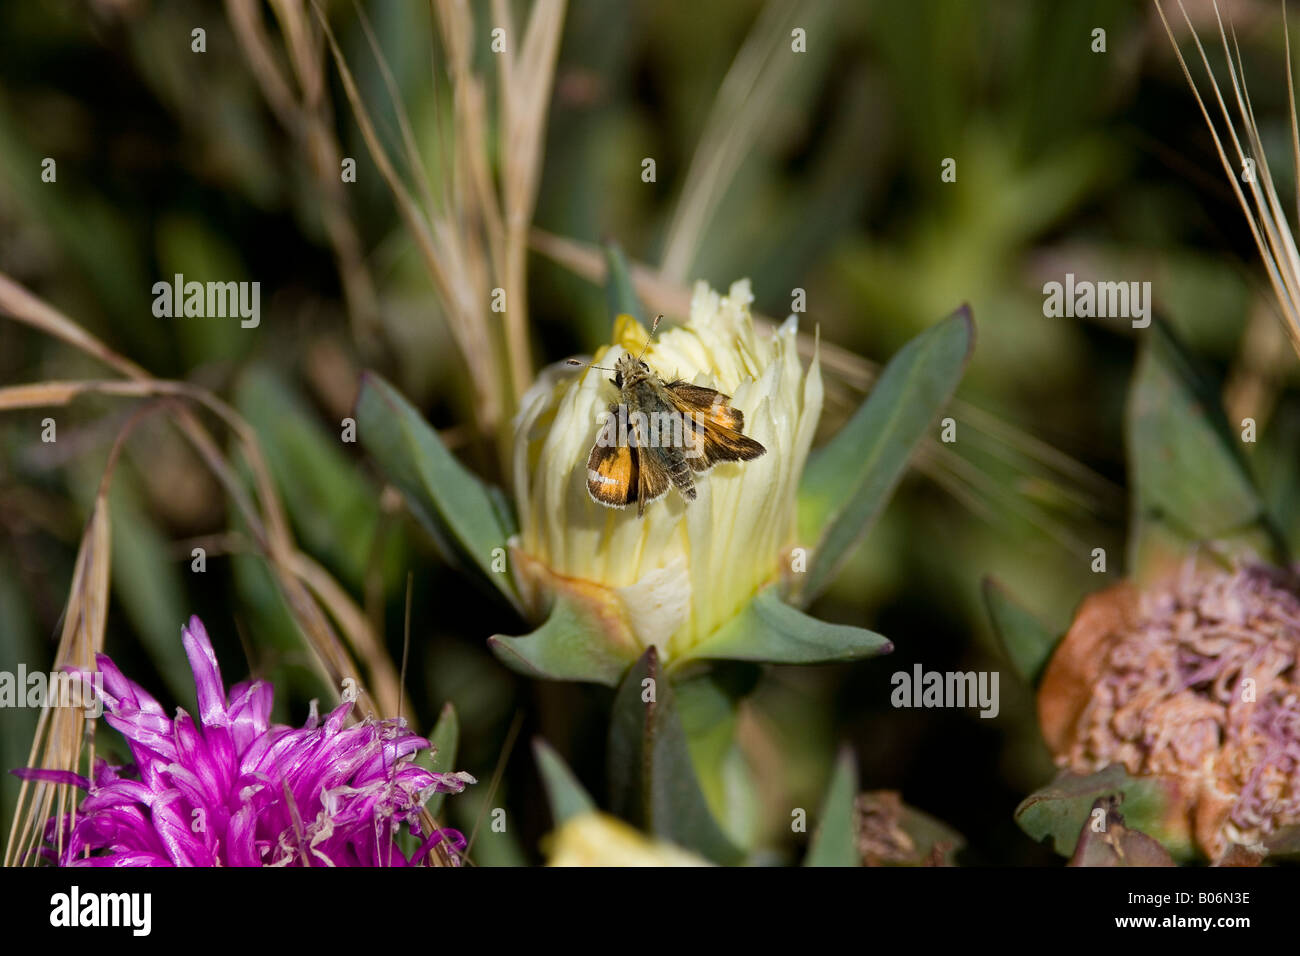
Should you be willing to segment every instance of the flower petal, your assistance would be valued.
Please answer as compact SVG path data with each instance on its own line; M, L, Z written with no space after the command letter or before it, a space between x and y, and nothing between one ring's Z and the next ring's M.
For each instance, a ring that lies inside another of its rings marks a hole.
M202 623L196 616L192 616L187 627L182 630L182 640L195 680L200 720L206 726L227 726L229 721L224 688L214 650Z

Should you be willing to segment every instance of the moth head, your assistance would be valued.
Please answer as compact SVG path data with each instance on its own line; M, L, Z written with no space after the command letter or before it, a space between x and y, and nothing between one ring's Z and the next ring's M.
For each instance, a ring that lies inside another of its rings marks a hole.
M627 384L634 384L644 380L652 374L650 368L641 358L648 346L663 317L661 313L654 321L650 334L640 353L634 356L626 352L619 357L614 368L595 365L589 362L585 363L576 359L567 360L568 365L580 367L591 367L616 372L611 382L620 390Z
M650 373L649 366L638 357L626 352L616 361L613 383L617 388L621 389L627 384L633 384L646 378Z

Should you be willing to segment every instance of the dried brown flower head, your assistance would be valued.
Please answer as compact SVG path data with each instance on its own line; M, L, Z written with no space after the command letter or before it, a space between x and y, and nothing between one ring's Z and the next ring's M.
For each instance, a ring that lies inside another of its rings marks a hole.
M880 790L862 793L855 798L854 815L858 852L864 866L951 866L951 855L962 847L964 841L955 831L904 804L899 793L895 791Z
M1160 585L1139 594L1127 583L1089 597L1049 665L1038 698L1043 731L1059 765L1078 773L1092 773L1119 762L1132 774L1174 777L1185 797L1184 812L1201 850L1216 860L1234 845L1254 845L1282 826L1300 822L1300 602L1294 580L1278 570L1254 564L1234 571L1208 571L1189 563Z

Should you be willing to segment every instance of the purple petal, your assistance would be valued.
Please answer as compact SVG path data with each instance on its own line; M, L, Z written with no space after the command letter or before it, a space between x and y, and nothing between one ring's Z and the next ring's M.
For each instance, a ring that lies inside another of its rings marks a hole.
M227 831L226 861L229 866L260 867L262 863L260 852L256 844L256 814L253 807L246 806L240 808L231 818Z
M226 705L225 692L214 650L203 625L197 616L192 616L187 627L183 629L182 640L195 680L200 720L206 726L228 726L229 720Z
M413 865L442 839L463 847L463 837L454 831L440 831L426 838L420 832L418 810L432 791L464 789L459 778L443 778L413 764L413 755L429 745L398 721L365 721L348 726L355 707L346 701L321 720L315 707L303 728L270 724L274 688L262 681L246 681L225 692L212 645L200 621L193 617L183 631L183 643L195 677L199 722L181 710L171 719L152 696L124 676L107 656L98 658L107 723L125 736L135 765L118 767L97 758L92 783L70 771L25 768L14 772L24 779L77 786L89 791L75 812L45 821L43 857L63 865L89 866L334 865ZM410 861L396 845L395 836L404 825L424 841ZM90 673L76 672L83 681L91 681Z
M178 866L212 866L216 862L199 834L192 829L190 816L184 812L184 802L178 790L158 797L152 811L154 829L173 863Z
M70 785L89 791L90 781L85 777L70 771L39 768L17 768L9 771L14 775L22 779L49 783Z
M269 720L273 702L273 687L264 681L252 681L236 685L231 691L229 712L231 731L235 749L241 753L247 749L256 737L267 732L270 726Z
M142 782L129 780L120 780L108 786L98 787L82 803L78 813L87 814L111 807L136 804L146 807L151 806L156 793Z
M124 703L134 710L165 717L165 713L159 703L142 687L126 678L107 655L96 654L96 668L103 676L105 702L112 708Z

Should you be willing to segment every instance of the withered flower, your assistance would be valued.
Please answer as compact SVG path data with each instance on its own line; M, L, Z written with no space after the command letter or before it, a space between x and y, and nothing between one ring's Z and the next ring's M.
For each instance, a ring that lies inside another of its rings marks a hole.
M1253 563L1229 572L1188 563L1160 583L1141 592L1128 582L1088 597L1049 664L1039 692L1039 714L1044 734L1058 764L1077 773L1092 773L1119 762L1130 774L1166 777L1172 784L1173 808L1206 856L1218 860L1235 845L1255 846L1279 828L1300 822L1300 601L1294 581L1282 571Z

